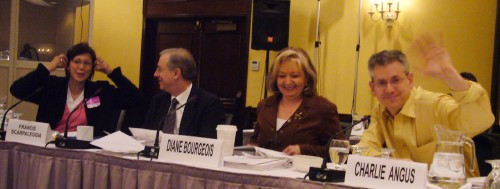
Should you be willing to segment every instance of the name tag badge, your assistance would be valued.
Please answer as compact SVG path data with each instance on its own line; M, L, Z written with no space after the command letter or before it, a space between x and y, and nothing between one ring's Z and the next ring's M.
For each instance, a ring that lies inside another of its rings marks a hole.
M99 96L94 96L96 97L91 98L86 102L87 108L94 108L100 106L100 100Z
M6 132L6 141L15 142L39 146L45 146L47 142L52 140L51 134L51 130L49 124L45 123L29 121L22 120L16 119L10 119Z
M346 184L354 186L358 186L370 188L391 189L421 189L427 187L427 164L407 161L372 157L354 156L349 156L347 166L345 181Z
M162 133L160 146L160 150L158 158L160 160L179 163L184 164L196 164L205 166L218 168L222 167L223 163L222 148L222 140L211 139L207 138L187 136L180 135L166 134Z

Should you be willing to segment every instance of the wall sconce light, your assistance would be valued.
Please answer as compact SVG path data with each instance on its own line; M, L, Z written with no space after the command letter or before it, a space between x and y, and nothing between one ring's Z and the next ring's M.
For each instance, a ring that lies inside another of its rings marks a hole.
M370 5L370 9L369 14L372 20L375 21L381 20L385 21L388 28L392 28L393 22L397 20L400 12L401 12L399 8L399 0L371 0ZM375 13L379 13L380 14L378 18L374 19L374 15ZM384 4L386 7L386 9L384 9ZM394 8L394 5L396 5L396 8Z

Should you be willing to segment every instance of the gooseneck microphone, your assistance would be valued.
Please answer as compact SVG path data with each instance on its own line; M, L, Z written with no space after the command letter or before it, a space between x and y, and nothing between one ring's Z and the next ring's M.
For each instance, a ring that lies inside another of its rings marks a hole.
M323 157L323 162L320 168L314 167L310 167L309 172L305 175L304 180L307 176L311 180L323 182L343 182L345 177L345 171L332 170L328 169L326 165L328 161L329 153L329 146L331 141L341 133L343 133L348 130L352 128L358 124L367 120L371 117L370 115L366 115L358 121L353 122L353 123L344 129L334 134L328 141L325 147L326 149L326 153Z
M5 140L6 132L4 128L5 124L6 117L9 111L18 105L22 102L29 99L35 95L36 94L40 92L43 88L43 86L38 88L33 92L31 93L27 96L26 97L21 99L21 100L14 104L5 111L4 113L0 127L0 140L3 141Z
M157 159L159 154L159 137L160 131L162 128L167 117L168 117L178 110L182 108L188 104L188 103L196 101L198 97L196 96L198 95L193 95L195 96L190 97L186 102L175 109L175 111L173 111L170 113L169 113L162 117L162 118L158 124L156 129L156 133L154 145L153 147L149 146L145 146L145 149L142 151L138 153L138 155L151 158L151 161L153 158Z
M349 126L342 130L336 133L335 134L330 140L334 139L333 138L334 136L335 138L338 134L343 133L348 130L351 129L360 123L366 121L372 117L369 115L367 115L363 117L359 120L354 122Z
M71 115L83 105L85 104L91 99L97 96L102 90L102 88L98 88L91 96L85 99L76 107L70 112L67 118L63 137L57 137L55 141L56 148L57 147L61 148L74 149L81 149L98 148L90 144L90 141L86 141L76 140L77 139L72 140L68 139L69 122L70 122Z

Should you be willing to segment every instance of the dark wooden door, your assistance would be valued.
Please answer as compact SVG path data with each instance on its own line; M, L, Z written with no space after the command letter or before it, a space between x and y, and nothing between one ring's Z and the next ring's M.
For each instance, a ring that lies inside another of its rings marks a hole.
M178 18L150 19L146 21L145 36L143 47L143 61L141 65L140 88L148 101L154 94L159 93L158 82L153 76L159 57L159 52L167 48L183 47L191 51L197 64L197 77L194 85L215 94L221 98L233 103L227 103L226 110L229 113L237 114L239 110L243 109L245 102L247 70L248 54L248 26L246 17L226 17L222 18ZM143 111L145 114L146 107ZM235 99L238 95L239 99Z
M217 95L221 98L234 98L238 92L246 90L246 77L247 73L246 58L243 51L247 49L241 45L245 44L244 38L245 20L236 18L212 19L209 18L205 19L172 19L159 21L158 26L156 56L155 61L159 58L158 53L167 48L182 47L191 51L197 63L197 77L195 85ZM158 85L154 85L156 90Z

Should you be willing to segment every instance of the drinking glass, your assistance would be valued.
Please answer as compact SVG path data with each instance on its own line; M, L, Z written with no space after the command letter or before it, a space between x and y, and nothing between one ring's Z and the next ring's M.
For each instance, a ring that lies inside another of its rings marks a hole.
M348 140L344 140L332 139L330 142L329 152L331 160L334 165L334 169L339 170L343 170L342 165L346 162L349 152L350 144Z
M489 174L485 180L484 185L484 189L500 189L500 159L496 159L498 160L486 160L486 162L492 165L492 170Z
M4 106L5 107L7 99L7 96L5 95L0 95L0 110L3 110Z
M362 154L363 150L367 149L367 147L363 147L355 145L352 145L351 147L352 151L352 155L362 156Z
M22 113L13 113L12 115L12 119L18 119L24 114Z
M382 154L382 156L380 157L387 159L389 159L391 155L391 154L394 150L395 149L387 148L381 148L380 150Z

